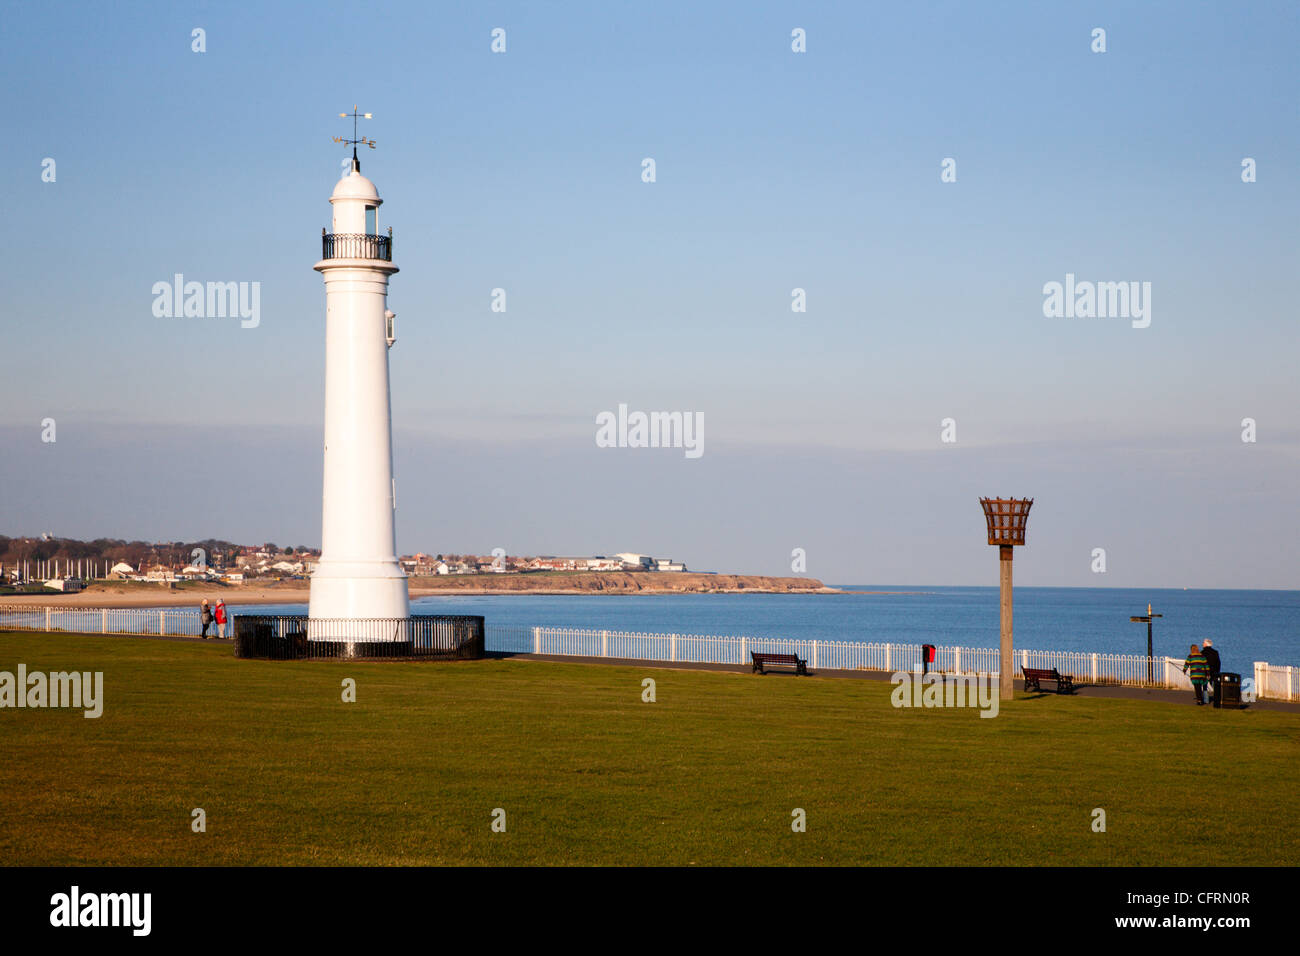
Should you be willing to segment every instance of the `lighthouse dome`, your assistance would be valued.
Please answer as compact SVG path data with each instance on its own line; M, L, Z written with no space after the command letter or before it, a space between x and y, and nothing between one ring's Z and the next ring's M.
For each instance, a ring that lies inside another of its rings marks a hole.
M352 171L339 180L331 196L331 203L341 200L366 200L378 203L382 202L375 186L371 180L364 176L354 167Z

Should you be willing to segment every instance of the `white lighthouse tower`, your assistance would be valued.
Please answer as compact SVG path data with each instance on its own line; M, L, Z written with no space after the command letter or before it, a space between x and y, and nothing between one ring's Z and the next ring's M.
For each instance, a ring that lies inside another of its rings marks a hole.
M339 180L332 194L332 233L322 235L322 259L313 267L323 275L326 291L326 347L322 556L311 580L308 637L314 640L406 640L405 620L410 614L406 575L398 562L395 540L396 491L392 460L391 413L388 352L394 340L393 318L386 303L389 276L399 271L392 263L392 237L379 234L378 212L382 202L373 183L361 174L354 143L373 145L372 141L352 139L354 149L350 171Z

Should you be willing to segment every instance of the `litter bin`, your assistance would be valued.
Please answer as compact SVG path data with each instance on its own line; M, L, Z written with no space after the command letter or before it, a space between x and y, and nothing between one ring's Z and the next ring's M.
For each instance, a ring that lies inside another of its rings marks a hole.
M1241 687L1241 677L1240 673L1221 672L1218 677L1218 684L1215 707L1238 709L1242 708Z

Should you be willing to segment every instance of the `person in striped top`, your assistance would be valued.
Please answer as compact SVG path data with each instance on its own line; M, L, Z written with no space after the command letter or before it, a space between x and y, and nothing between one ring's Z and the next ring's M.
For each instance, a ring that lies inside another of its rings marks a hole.
M1209 677L1209 665L1197 644L1191 644L1190 652L1184 663L1183 672L1189 674L1196 700L1196 704L1200 706L1204 704L1204 690Z

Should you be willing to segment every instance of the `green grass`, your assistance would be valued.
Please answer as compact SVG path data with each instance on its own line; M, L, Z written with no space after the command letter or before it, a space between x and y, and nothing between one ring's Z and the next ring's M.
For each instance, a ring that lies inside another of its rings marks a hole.
M901 710L890 707L889 683L502 660L448 664L284 663L234 660L229 647L125 638L0 634L0 670L103 670L105 715L92 721L77 711L0 709L0 860L8 864L1019 864L1296 864L1300 807L1300 715L1079 697L1018 698L990 720L970 710ZM498 806L507 812L507 833L490 832L491 813ZM641 702L641 679L657 680L657 703ZM194 807L207 810L207 833L190 832ZM357 703L340 701L344 677L357 680ZM807 833L791 832L791 810L807 811ZM1090 830L1094 807L1107 810L1107 833Z

